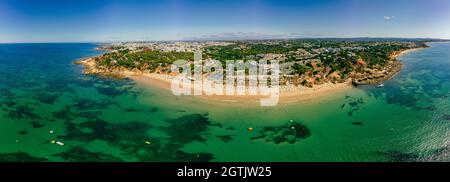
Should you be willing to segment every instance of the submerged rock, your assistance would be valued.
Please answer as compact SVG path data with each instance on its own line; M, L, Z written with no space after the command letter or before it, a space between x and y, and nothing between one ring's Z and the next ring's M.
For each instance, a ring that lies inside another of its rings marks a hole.
M351 110L346 112L348 116L353 116L353 114L357 111L359 111L364 103L365 103L363 99L361 98L355 98L347 97L345 98L348 102L341 105L341 110L345 110L343 109L347 108Z
M212 124L207 118L200 114L192 114L190 115L185 115L181 117L174 119L168 119L169 127L160 128L167 133L172 141L179 142L177 143L184 144L189 143L193 141L198 141L203 142L207 140L203 136L207 130Z
M37 94L36 93L35 97L39 102L47 104L52 104L59 98L59 94L55 93L41 92Z
M106 141L110 146L115 147L122 151L127 157L126 161L184 161L205 162L213 159L212 154L206 153L189 153L182 151L183 145L193 141L205 141L206 139L202 136L212 124L207 119L198 114L186 115L176 119L168 119L169 126L156 128L147 123L137 122L109 123L98 118L85 122L77 124L68 122L66 125L66 134L62 136L58 137L67 141L78 141L87 143L96 140ZM72 152L79 152L82 156L78 157L68 152L57 155L69 161L109 161L111 156L105 156L105 154L99 154L87 151L81 148L74 148ZM147 131L151 129L158 129L166 133L168 137L164 136L160 136L156 137L148 135Z
M33 120L33 121L30 122L31 126L34 128L42 128L43 127L43 123L42 125L41 122Z
M71 107L78 110L89 110L100 109L104 109L111 105L112 104L114 104L108 100L104 99L99 101L90 99L77 99L75 104L72 106Z
M225 129L230 130L235 130L235 128L233 127L228 127Z
M450 114L445 114L442 118L445 120L450 121Z
M380 155L384 156L389 160L387 161L396 162L414 162L418 160L419 156L415 154L411 153L402 152L398 151L389 151L385 152L376 152Z
M149 107L145 109L141 109L129 108L123 110L126 112L155 112L159 109L155 107Z
M118 96L127 94L128 92L127 90L123 90L115 87L96 87L97 90L100 94L105 95L111 97L116 97Z
M33 109L30 107L22 105L20 105L13 109L8 111L7 117L11 118L12 119L20 119L27 118L34 119L38 119L42 118L40 116L33 113Z
M231 141L232 139L233 141L233 135L216 135L216 137L220 139L224 142L227 143Z
M82 147L77 146L72 148L67 151L61 153L55 154L52 156L59 157L60 157L67 161L72 162L106 162L104 161L113 162L118 162L122 161L121 159L113 156L113 155L96 152L93 152L89 151Z
M58 118L56 119L61 119L65 121L69 121L75 118L72 115L72 111L71 113L70 107L64 107L63 109L52 113L53 117Z
M66 135L59 137L68 140L75 140L87 142L92 141L97 139L105 141L113 145L122 142L141 140L145 139L148 136L145 134L148 129L152 128L152 126L148 124L137 122L126 122L122 123L114 124L101 120L90 121L81 123L77 125L73 124L69 124L67 127Z
M365 125L364 124L363 122L356 121L351 123L354 125L361 126Z
M265 127L260 130L257 135L251 138L253 140L263 139L268 142L272 142L278 144L283 143L287 143L294 144L298 142L311 136L311 133L309 129L304 125L300 123L293 122L289 122L288 124L281 126L275 127L269 126L271 127Z
M19 152L17 153L12 153L0 154L0 162L43 162L48 161L46 158L42 158L30 156L29 154L23 152Z

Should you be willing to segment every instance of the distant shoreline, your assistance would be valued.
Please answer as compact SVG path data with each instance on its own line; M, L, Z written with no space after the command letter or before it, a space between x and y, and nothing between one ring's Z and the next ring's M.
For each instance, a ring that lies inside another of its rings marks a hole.
M390 57L391 61L388 63L390 64L385 67L387 68L385 73L381 75L372 75L364 78L356 79L352 80L352 84L355 86L360 85L371 85L378 84L391 79L400 72L403 68L403 64L398 58L404 55L418 50L424 49L427 47L421 47L419 48L413 48L396 52L392 53Z
M80 64L84 66L83 74L93 74L112 77L125 78L129 78L133 80L138 84L147 87L157 87L166 90L170 92L171 86L171 81L175 77L167 74L147 73L137 70L130 70L122 69L109 72L105 72L98 70L96 66L95 57L88 57L90 58L81 59L75 62L76 64ZM279 103L284 103L301 102L311 100L335 93L342 92L353 88L359 84L355 84L355 81L350 78L341 83L326 83L318 85L314 85L312 88L304 86L284 85L280 85ZM361 84L377 84L390 79L396 75L402 68L402 64L397 58L411 52L425 48L414 48L401 51L392 55L389 67L387 74L379 78L373 78L373 80ZM225 95L213 95L209 96L204 94L203 95L194 97L213 101L232 102L248 102L259 101L259 99L267 97L267 96L258 95L254 96L250 95L244 95L240 96L234 95L229 96Z

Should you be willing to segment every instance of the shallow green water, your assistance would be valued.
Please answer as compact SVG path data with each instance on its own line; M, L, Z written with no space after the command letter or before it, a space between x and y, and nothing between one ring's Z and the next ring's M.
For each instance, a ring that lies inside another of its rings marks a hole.
M364 86L305 103L285 104L274 107L243 106L239 104L222 104L186 97L176 97L164 90L143 87L130 80L118 80L82 75L80 66L72 64L75 59L102 53L93 50L96 45L90 44L1 44L0 50L0 161L449 161L450 113L449 93L450 89L450 43L433 43L431 48L417 51L401 57L406 67L393 79L385 83L386 87ZM50 142L53 141L64 142L64 147ZM249 126L255 130L248 131Z

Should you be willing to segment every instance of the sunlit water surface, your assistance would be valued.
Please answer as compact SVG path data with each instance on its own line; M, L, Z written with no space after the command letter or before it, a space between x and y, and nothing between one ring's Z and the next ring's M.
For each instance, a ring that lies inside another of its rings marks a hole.
M174 96L166 90L141 86L131 81L82 75L82 66L72 64L77 59L101 54L94 44L0 44L0 161L449 161L450 127L450 43L430 43L432 47L410 53L400 58L406 67L394 78L384 83L384 87L368 86L360 87L315 100L301 103L281 104L275 107L248 106L234 103L221 104L206 100Z

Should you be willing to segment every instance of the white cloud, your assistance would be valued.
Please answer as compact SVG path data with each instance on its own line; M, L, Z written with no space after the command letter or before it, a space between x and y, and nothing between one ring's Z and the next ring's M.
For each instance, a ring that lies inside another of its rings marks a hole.
M394 19L396 17L394 16L384 16L384 19L388 21Z

